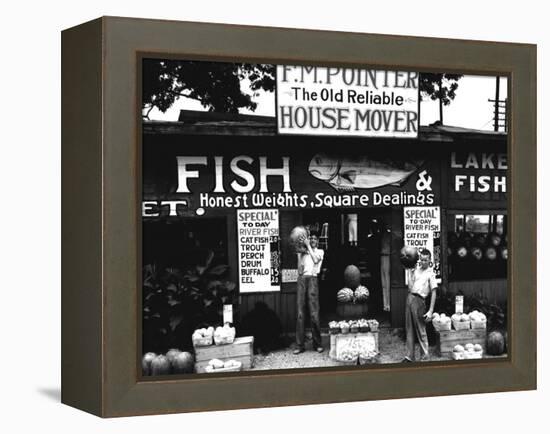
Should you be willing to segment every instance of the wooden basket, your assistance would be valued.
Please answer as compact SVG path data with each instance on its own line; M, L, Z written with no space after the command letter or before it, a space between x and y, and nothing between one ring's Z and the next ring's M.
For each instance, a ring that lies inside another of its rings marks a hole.
M477 351L473 352L466 351L462 352L452 352L452 358L455 360L465 360L482 359L483 357L483 351Z
M215 345L224 345L231 344L234 342L235 338L235 336L222 337L214 336L214 341Z
M242 367L242 362L237 362L240 363L236 366L231 367L214 369L213 367L209 365L204 368L206 369L204 369L206 373L220 373L233 372L237 372L241 371Z
M471 324L471 329L486 329L487 323L487 321L473 321L472 319Z
M436 331L450 331L451 329L451 322L447 322L443 323L439 322L432 322L433 326Z
M458 321L452 320L453 328L458 331L459 330L465 330L470 329L470 321Z
M195 339L195 338L192 339L194 348L195 347L200 347L209 346L213 344L213 340L212 336L208 336L210 337L199 338Z
M454 352L453 350L452 355L453 360L464 360L466 359L465 354L465 352Z
M465 359L482 359L483 357L483 352L481 351L475 351L473 352L465 352Z

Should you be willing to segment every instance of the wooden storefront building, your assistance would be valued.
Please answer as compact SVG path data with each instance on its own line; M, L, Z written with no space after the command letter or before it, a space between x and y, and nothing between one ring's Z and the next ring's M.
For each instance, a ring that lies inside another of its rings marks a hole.
M214 251L219 261L229 264L231 279L240 287L238 209L277 209L279 234L277 290L240 291L234 306L236 323L261 300L279 315L285 332L294 332L296 316L296 256L287 236L296 225L306 225L317 232L326 255L320 280L321 326L336 318L336 292L343 287L343 269L352 263L361 270L362 283L370 289L369 316L382 316L394 327L404 326L405 276L397 255L404 243L404 208L428 206L440 207L440 234L434 254L440 268L442 292L481 293L492 301L505 301L507 292L505 251L507 203L506 198L506 134L439 126L421 127L418 139L301 136L277 135L274 118L191 112L182 112L178 122L145 121L142 126L143 234L143 265L159 261L165 266L185 266L189 261L198 260L204 250ZM381 237L385 230L390 233L390 313L383 313L380 269ZM494 259L486 259L486 249L481 249L482 257L476 259L472 250L478 239L488 240L494 233L501 237ZM398 176L385 182L376 178L385 176L388 167ZM242 202L245 194L249 202Z

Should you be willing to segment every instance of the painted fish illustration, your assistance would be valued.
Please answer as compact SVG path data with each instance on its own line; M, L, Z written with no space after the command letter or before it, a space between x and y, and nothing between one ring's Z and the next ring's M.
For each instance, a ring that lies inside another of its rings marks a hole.
M353 191L357 189L369 189L389 185L401 185L423 164L423 160L404 160L384 158L376 158L365 155L356 157L339 157L322 153L318 153L311 159L308 170L312 176L326 182L338 191Z

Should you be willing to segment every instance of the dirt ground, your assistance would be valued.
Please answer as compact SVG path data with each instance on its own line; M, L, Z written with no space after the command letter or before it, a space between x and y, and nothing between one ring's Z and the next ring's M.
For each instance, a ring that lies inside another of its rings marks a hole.
M254 356L254 365L252 370L288 369L302 368L325 367L344 366L347 364L333 360L329 356L329 352L330 348L328 336L323 336L325 344L323 353L318 353L311 348L311 343L306 343L306 351L297 355L293 354L293 346L264 355L259 354ZM379 336L379 355L369 363L379 364L396 363L401 362L405 356L406 349L404 340L400 335L399 330L385 329L380 329ZM436 346L430 346L430 361L437 361L452 360L448 357L441 357L437 355ZM416 345L416 355L417 361L420 357L418 345Z

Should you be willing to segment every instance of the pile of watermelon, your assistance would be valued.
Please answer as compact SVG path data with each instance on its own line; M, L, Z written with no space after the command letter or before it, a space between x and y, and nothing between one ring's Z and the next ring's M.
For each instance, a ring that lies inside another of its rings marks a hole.
M159 355L149 352L144 355L142 359L142 371L144 376L152 376L174 374L179 374L194 373L194 358L192 354L188 352L181 351L178 349L170 349L165 355L161 354Z
M337 301L340 303L366 303L369 297L369 290L365 286L359 285L355 290L355 291L349 288L345 287L338 291L337 296Z
M354 298L354 291L349 288L345 287L338 291L337 296L337 301L341 303L345 303L352 302Z

